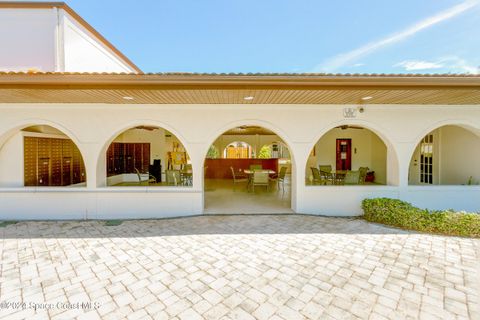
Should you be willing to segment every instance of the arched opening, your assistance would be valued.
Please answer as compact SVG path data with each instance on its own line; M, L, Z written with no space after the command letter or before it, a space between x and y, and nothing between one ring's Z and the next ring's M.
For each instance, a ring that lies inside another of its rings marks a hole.
M74 142L65 134L61 131L53 127L46 125L32 125L16 131L6 139L4 144L0 148L0 187L7 187L86 187L86 172L83 158L80 151Z
M388 180L387 174L388 150L387 146L384 142L377 134L370 130L361 126L351 125L341 125L330 130L322 136L314 146L308 158L306 170L306 185L386 185Z
M416 147L411 158L409 169L409 185L476 185L480 184L480 137L475 133L470 130L460 126L454 125L445 125L430 132L423 137Z
M252 158L253 154L253 148L248 143L241 141L235 141L226 146L223 152L223 158L228 159L247 159Z
M226 131L215 140L209 149L204 163L205 213L291 213L291 164L290 153L287 146L278 135L268 129L259 126L249 125L244 125ZM223 150L221 154L213 150ZM279 158L280 154L287 158ZM281 147L282 153L278 152Z
M187 187L191 187L193 174L190 158L184 146L176 136L167 130L154 126L146 126L142 125L124 131L117 136L109 145L105 153L106 171L106 186L139 186L160 187L164 186Z

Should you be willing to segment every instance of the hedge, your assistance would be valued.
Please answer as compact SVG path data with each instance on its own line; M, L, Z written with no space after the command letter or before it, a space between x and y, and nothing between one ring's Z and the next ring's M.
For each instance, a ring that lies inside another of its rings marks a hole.
M363 216L365 220L406 229L432 233L460 236L480 237L480 214L476 213L456 212L452 210L436 211L431 211L424 209L420 209L411 205L411 204L397 199L383 198L375 198L373 199L364 199L362 202Z

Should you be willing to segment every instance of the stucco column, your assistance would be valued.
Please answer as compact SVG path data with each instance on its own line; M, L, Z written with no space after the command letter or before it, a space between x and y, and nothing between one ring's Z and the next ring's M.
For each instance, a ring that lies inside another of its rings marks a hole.
M186 149L190 158L192 166L193 186L194 190L203 190L204 176L204 169L203 171L205 157L209 147L210 146L203 143L189 143L183 147L187 148Z
M290 146L290 152L292 160L291 190L291 205L292 209L297 213L302 213L302 209L304 206L303 200L304 201L305 184L306 164L307 159L310 152L311 143L297 143Z
M416 146L416 143L409 143L403 142L396 144L396 148L398 157L398 185L400 188L404 188L408 187L408 181L409 169L412 153Z
M82 154L85 166L86 176L86 184L88 189L97 189L97 175L99 174L97 169L98 163L98 153L96 144L82 144L80 151L82 152Z

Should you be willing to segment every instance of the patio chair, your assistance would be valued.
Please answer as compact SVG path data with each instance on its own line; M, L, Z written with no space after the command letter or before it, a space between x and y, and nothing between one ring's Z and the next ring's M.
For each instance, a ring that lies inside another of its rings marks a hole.
M311 167L311 169L313 177L313 183L316 184L322 184L323 182L321 177L320 172L316 167Z
M284 191L285 176L287 171L287 167L281 167L279 174L275 177L274 178L270 178L270 181L276 181L277 183L277 191L278 191L280 187L280 182L282 185L282 190Z
M255 192L255 186L265 186L268 192L269 188L269 175L267 171L254 171L253 175L252 186L252 191Z
M181 185L181 180L180 171L178 170L167 170L165 171L166 177L166 181L167 185L171 185L178 186L180 183Z
M358 171L359 171L360 174L359 179L359 184L365 184L366 177L369 170L369 168L367 167L360 167Z
M247 175L244 174L239 172L235 172L234 168L232 167L230 167L232 175L233 181L233 189L235 192L235 185L238 183L248 182L249 180L247 176Z
M180 171L180 174L182 185L188 186L192 186L193 184L193 176L191 171Z
M134 168L135 171L137 175L139 181L139 185L143 185L144 183L147 185L149 185L151 183L155 183L157 182L155 177L153 175L149 174L148 175L148 179L147 177L143 178L140 172L137 168Z
M343 184L348 185L357 185L359 184L360 172L358 171L350 171L349 169L345 175L345 177L343 183Z
M332 184L336 183L335 182L335 178L332 172L332 166L330 165L319 165L319 169L321 178L325 185L328 181L329 182Z
M331 173L332 171L332 165L319 165L319 168L320 172Z

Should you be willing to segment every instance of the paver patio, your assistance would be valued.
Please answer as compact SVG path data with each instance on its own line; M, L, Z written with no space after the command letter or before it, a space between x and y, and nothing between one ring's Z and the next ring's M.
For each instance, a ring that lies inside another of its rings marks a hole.
M1 236L0 319L97 319L287 319L450 319L479 319L479 240L412 233L368 223L359 219L331 218L297 215L249 216L206 216L159 220L127 221L120 225L108 227L97 221L73 222L23 222L0 229ZM44 302L54 305L35 310L28 304ZM23 307L6 306L5 302L24 302ZM76 308L75 302L92 304Z

